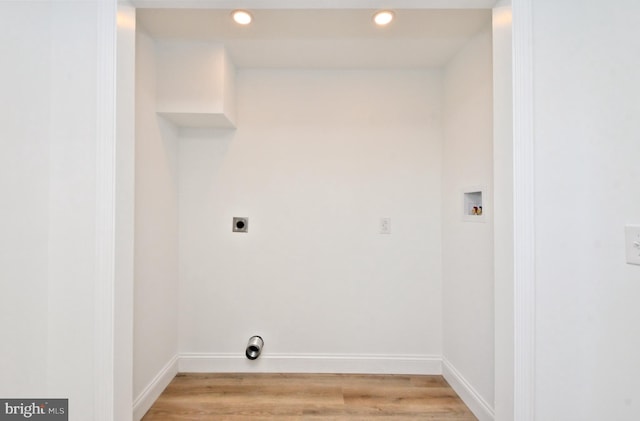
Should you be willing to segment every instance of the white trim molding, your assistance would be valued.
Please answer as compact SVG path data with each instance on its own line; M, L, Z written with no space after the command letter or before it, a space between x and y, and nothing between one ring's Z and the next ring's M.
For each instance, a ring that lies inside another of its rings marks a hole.
M136 21L135 8L126 0L117 0L117 22L116 129L116 200L114 306L116 310L114 316L114 375L115 379L114 402L114 421L132 421L133 393L133 322L134 280L135 182L135 118L131 117L135 115L135 65Z
M535 415L535 257L535 178L533 60L532 0L513 0L513 79L514 145L514 348L514 420L519 421L535 421Z
M115 115L116 107L116 30L117 6L115 0L99 0L96 5L97 17L96 58L96 218L96 242L94 296L95 309L94 314L94 421L114 421L114 368L114 296L115 274L115 209L116 205L115 186L116 162L115 163L116 137Z
M142 418L178 373L178 357L174 356L160 371L144 389L134 401L133 406L133 421L140 421Z
M442 374L442 360L441 356L419 355L365 355L309 354L276 354L264 355L253 361L247 359L244 355L232 354L198 353L185 353L179 355L179 372L241 372L319 373L380 374L411 374L438 375Z
M480 421L495 421L495 416L494 409L475 389L455 367L445 358L443 358L443 376L452 388Z
M494 4L496 0L324 0L320 2L316 0L243 0L240 5L246 9L366 9L380 9L384 8L401 9L480 9L485 8L490 9ZM236 9L239 5L238 0L133 0L134 6L138 8L183 8L206 9Z

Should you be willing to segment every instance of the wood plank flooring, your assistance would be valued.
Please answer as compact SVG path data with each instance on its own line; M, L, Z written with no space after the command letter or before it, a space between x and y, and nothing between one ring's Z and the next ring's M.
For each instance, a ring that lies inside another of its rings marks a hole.
M314 374L178 374L144 417L143 421L249 420L255 421L266 420L386 420L476 421L474 416L441 376L383 375Z

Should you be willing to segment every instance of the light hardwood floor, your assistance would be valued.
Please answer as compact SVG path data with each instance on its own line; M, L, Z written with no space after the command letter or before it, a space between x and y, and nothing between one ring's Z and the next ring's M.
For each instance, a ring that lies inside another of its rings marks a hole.
M468 421L477 420L441 376L385 375L310 374L178 374L144 417L142 421L249 420L379 420L419 420Z

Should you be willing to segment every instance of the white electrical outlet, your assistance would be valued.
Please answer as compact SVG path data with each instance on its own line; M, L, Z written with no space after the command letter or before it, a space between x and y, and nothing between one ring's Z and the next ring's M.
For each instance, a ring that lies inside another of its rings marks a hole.
M627 225L625 229L626 259L628 264L640 265L640 225Z
M391 234L391 218L388 217L384 217L380 219L379 230L380 234Z

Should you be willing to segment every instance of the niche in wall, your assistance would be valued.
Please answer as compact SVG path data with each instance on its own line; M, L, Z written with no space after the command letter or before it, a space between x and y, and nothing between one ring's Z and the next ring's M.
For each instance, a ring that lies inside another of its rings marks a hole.
M484 222L486 213L485 204L483 201L483 193L484 189L477 187L470 187L472 188L465 189L462 194L462 213L464 221L479 222Z
M239 27L227 26L228 11L190 11L140 10L140 27L149 31L149 58L157 72L146 114L158 113L175 139L156 138L156 160L177 160L176 174L171 173L168 196L174 202L179 221L171 221L179 237L179 273L172 287L179 291L171 305L178 320L179 352L180 370L237 371L256 370L234 354L244 346L247 334L262 333L270 343L265 371L370 371L439 373L442 350L442 205L444 193L450 191L452 215L460 223L456 201L459 180L450 188L442 189L443 166L451 163L443 158L443 127L467 102L471 89L454 90L455 112L443 113L445 92L442 69L477 31L487 25L487 11L402 11L403 31L381 43L367 11L261 12L265 35L252 41ZM350 26L332 38L315 39L316 20L362 22L364 38L350 39ZM197 21L195 15L216 18L220 25L203 27L199 32L183 27L179 42L170 22ZM295 38L273 38L270 31L283 31L276 23L304 18L313 24L296 26ZM252 233L233 235L228 225L233 215L252 215ZM394 228L390 235L379 236L379 219L386 215L393 216ZM484 219L483 189L465 191L473 202L483 207L483 214L472 216L477 222ZM151 310L154 284L138 295ZM243 310L248 306L260 309L259 320ZM422 54L404 54L414 42ZM461 182L490 183L486 180L470 176ZM152 373L144 373L137 382L141 389ZM460 36L447 39L455 25ZM436 42L447 43L439 48L426 48ZM432 37L431 31L443 31L443 37ZM157 129L150 124L140 135ZM310 30L309 39L297 35ZM469 76L470 86L481 85ZM416 40L408 40L406 34L416 34ZM374 349L380 360L370 357ZM160 150L170 143L170 152ZM140 80L151 79L148 72Z
M140 138L155 132L152 164L176 163L136 194L160 190L158 179L166 189L140 218L149 221L149 250L158 250L156 237L171 228L171 240L163 245L172 252L170 284L161 288L170 292L159 298L157 277L144 274L146 282L138 282L136 394L142 393L170 357L176 355L180 371L392 372L439 374L445 357L492 401L491 311L480 313L464 299L470 297L490 309L492 296L491 255L477 252L477 244L485 244L492 228L490 217L487 224L464 224L461 219L484 223L491 196L491 115L477 110L490 110L490 65L479 71L478 63L490 62L490 35L475 34L487 24L486 12L404 11L398 14L404 23L419 22L415 27L395 26L404 32L382 42L375 28L366 28L369 38L350 39L351 27L332 38L299 37L297 32L318 28L317 20L370 22L368 11L303 12L261 11L265 35L251 40L240 28L227 27L228 11L140 11L140 27L149 31L148 60L154 65L139 77L150 84L141 97L150 96L137 119L144 117ZM454 15L471 24L445 58L427 37L446 23L446 33L453 31ZM251 366L243 355L247 336L259 333L270 343L264 358ZM203 14L220 23L194 32L186 28L178 41L169 21L188 22ZM283 31L280 23L307 17L313 24L295 26L296 37L272 38L269 31ZM228 224L235 215L252 215L252 232L234 235ZM383 216L394 217L391 235L379 235L379 220ZM458 245L464 244L472 261L460 266ZM158 209L173 211L152 230L151 221L158 221ZM444 339L452 344L445 354ZM476 311L471 318L463 309Z

